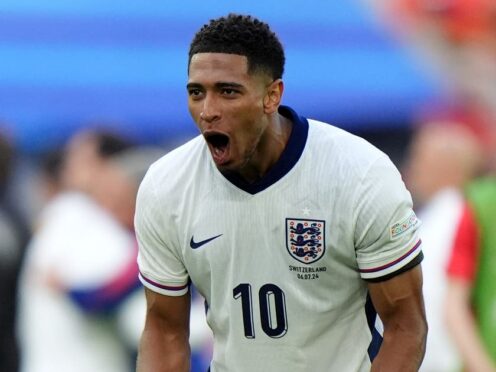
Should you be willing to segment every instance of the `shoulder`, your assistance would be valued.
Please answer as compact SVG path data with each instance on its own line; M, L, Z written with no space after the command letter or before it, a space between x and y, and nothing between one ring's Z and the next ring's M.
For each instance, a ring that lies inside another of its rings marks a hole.
M327 166L333 168L333 172L340 171L345 172L348 177L354 177L363 178L373 168L379 164L387 164L387 167L395 168L387 155L366 140L345 130L320 121L309 119L309 132L308 145L310 151L320 158L326 159L322 162Z
M369 157L372 155L373 159L377 158L384 155L384 153L363 138L337 127L327 123L311 119L309 119L309 138L313 143L328 146L332 146L335 150L352 158L356 157L360 158Z
M171 151L152 164L146 174L139 188L139 195L144 193L157 192L171 196L183 189L193 179L198 176L198 172L206 160L205 153L206 146L202 136L197 136L179 147Z

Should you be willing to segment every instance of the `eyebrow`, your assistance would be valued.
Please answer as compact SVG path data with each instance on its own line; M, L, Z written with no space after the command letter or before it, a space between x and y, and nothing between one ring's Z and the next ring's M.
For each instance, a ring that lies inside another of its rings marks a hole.
M186 86L187 89L197 88L201 88L202 86L201 84L195 83L188 83Z
M224 88L236 88L240 89L245 87L241 84L233 82L218 82L214 84L215 88L219 89ZM191 89L196 88L196 89L204 87L202 86L204 85L197 83L188 83L186 86L187 89Z
M233 82L219 82L214 85L218 88L224 88L228 87L235 88L241 88L245 87L241 84Z

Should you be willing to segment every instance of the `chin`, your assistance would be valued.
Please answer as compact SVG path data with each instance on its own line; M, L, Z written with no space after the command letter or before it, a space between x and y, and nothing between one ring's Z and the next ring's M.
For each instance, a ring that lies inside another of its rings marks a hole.
M217 169L223 173L233 173L237 171L237 169L231 165L229 164L224 164L220 165L216 164Z
M217 164L216 165L217 169L222 173L226 174L227 173L240 173L242 167L233 163L234 162L228 162L221 165Z

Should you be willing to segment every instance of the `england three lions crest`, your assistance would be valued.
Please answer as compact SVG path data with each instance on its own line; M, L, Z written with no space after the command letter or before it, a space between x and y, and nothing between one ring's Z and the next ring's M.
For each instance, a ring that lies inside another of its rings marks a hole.
M286 246L288 251L293 258L300 262L307 264L313 263L319 260L323 255L325 251L325 221L319 220L300 219L294 218L286 218Z

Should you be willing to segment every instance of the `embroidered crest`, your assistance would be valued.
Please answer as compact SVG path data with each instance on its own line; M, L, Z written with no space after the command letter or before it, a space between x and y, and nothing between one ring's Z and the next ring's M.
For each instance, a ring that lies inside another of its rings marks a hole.
M413 211L409 216L402 221L399 222L390 227L390 238L393 239L399 236L414 226L418 224L419 221L418 221L417 217Z
M286 247L291 256L298 261L307 264L314 263L322 257L325 251L325 221L317 220L290 218L286 218Z

